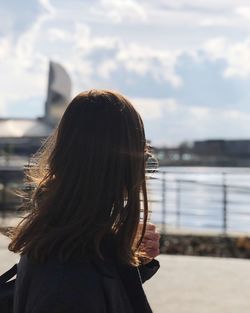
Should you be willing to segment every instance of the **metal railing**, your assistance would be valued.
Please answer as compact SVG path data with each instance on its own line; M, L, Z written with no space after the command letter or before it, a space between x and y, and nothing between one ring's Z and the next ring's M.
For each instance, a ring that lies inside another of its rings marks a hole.
M149 178L148 180L150 204L152 213L151 218L152 221L161 225L161 230L164 234L170 229L181 229L185 228L194 231L197 229L201 231L205 230L214 231L224 234L231 232L239 232L250 233L250 172L248 173L249 185L236 184L228 178L229 174L223 173L217 174L217 181L210 180L208 181L198 179L197 173L190 178L191 171L186 174L178 172L168 171L160 169L158 173L152 173L148 171ZM20 186L22 179L22 172L13 170L8 172L2 171L0 185L0 209L2 218L15 210L12 210L20 204L20 199L13 194L11 189Z
M250 186L235 185L227 181L227 173L220 173L221 178L219 182L201 181L197 179L188 179L176 177L169 178L169 171L160 171L154 179L149 180L149 189L152 214L152 221L161 225L161 232L166 233L169 228L174 229L184 229L204 231L214 231L218 233L225 234L229 232L233 232L250 233Z

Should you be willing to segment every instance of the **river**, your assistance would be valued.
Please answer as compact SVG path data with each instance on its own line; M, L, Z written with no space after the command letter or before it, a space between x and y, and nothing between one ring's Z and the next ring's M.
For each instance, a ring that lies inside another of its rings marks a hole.
M191 167L160 167L158 173L154 173L148 181L149 194L151 214L151 221L162 224L164 219L166 227L173 228L193 230L206 230L220 232L226 231L233 232L250 233L250 168ZM165 215L161 212L165 209Z

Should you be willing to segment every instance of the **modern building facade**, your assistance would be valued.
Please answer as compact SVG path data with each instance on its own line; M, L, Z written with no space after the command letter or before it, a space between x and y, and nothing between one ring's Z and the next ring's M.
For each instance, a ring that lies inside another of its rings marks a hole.
M37 151L41 145L42 141L49 136L60 120L71 98L71 81L69 76L65 69L59 64L51 61L49 65L48 86L47 97L45 105L44 116L33 119L27 118L0 118L0 210L5 211L13 208L15 203L19 204L18 199L12 191L19 188L23 180L23 169L31 155Z

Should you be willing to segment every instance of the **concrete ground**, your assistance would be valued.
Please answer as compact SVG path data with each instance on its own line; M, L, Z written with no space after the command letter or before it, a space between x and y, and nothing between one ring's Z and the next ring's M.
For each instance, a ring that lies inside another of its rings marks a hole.
M230 259L206 257L176 256L167 256L163 255L157 258L161 264L161 268L157 274L149 281L145 285L145 290L154 312L155 313L250 313L250 260Z
M161 267L157 274L149 281L145 283L144 288L154 312L155 313L250 313L250 260L228 259L224 259L205 257L175 256L169 256L163 255L158 257ZM18 261L18 256L8 251L7 247L9 239L0 234L0 273L5 271Z

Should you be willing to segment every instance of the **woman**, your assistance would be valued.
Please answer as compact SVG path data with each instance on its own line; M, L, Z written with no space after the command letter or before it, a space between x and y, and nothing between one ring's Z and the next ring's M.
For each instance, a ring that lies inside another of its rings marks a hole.
M17 227L12 236L9 250L21 254L16 283L14 306L14 313L70 313L133 313L152 312L142 288L142 282L151 277L159 268L159 263L153 258L159 254L159 235L155 230L154 225L147 225L148 209L145 176L145 165L148 154L142 120L130 102L120 94L103 90L90 90L75 97L67 108L57 129L34 157L26 176L29 184L35 186L34 190L24 203L25 208L30 210L28 214ZM140 194L143 200L141 208Z

